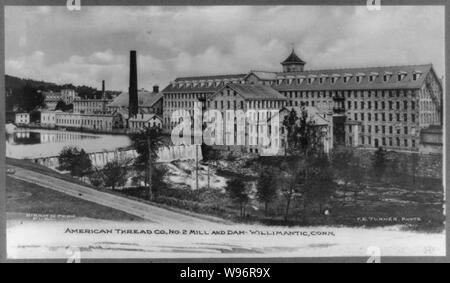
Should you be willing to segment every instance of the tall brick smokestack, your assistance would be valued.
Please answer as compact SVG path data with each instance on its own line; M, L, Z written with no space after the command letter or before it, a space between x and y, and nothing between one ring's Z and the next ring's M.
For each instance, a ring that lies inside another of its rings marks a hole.
M136 52L137 51L134 50L130 51L130 67L129 88L129 116L130 118L138 114L138 95L137 74L137 65Z
M105 87L105 80L102 80L102 99L105 99L106 98Z

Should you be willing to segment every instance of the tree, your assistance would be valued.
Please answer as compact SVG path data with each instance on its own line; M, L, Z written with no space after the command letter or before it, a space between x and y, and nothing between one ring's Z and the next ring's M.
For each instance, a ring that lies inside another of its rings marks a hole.
M103 177L102 173L100 172L94 172L94 173L89 175L89 181L91 185L97 188L99 188L104 184Z
M324 134L322 131L321 127L315 124L314 120L309 117L307 112L305 108L303 108L301 113L297 114L293 108L288 116L286 116L283 122L283 126L287 129L288 137L288 146L291 153L297 154L302 154L306 158L311 154L318 152L323 151L323 147L322 140Z
M44 97L41 92L40 92L34 87L30 84L28 83L27 82L23 88L18 90L19 96L18 103L19 109L24 110L22 111L30 112L44 105Z
M305 206L308 202L312 202L318 204L319 212L322 212L324 204L327 204L334 195L336 187L333 176L331 165L327 156L323 153L315 156L309 160L308 165L308 177L307 175L304 197Z
M372 158L372 166L375 174L377 178L382 179L383 176L385 172L387 163L387 153L385 149L381 147L379 147L375 152Z
M281 170L279 174L280 178L280 182L281 194L285 200L284 213L284 218L285 222L288 222L292 203L295 198L302 196L305 188L306 182L306 171L307 167L305 159L299 159L294 162L286 160L279 166Z
M229 196L233 201L237 202L240 208L240 217L243 218L245 217L245 212L246 206L250 199L249 196L245 183L241 180L237 178L233 178L227 182L226 190Z
M60 170L69 171L72 176L78 177L82 177L88 174L92 169L92 162L90 159L88 154L82 149L81 150L76 147L65 147L60 153L58 157L59 165L58 169Z
M151 195L154 199L158 197L159 192L163 189L167 187L167 185L164 181L164 179L168 171L166 167L160 166L156 166L152 172L152 190Z
M286 116L283 122L283 125L287 132L287 141L289 145L291 145L295 144L296 140L294 137L295 135L296 123L297 125L298 117L296 111L293 109L292 109L289 114L290 115Z
M355 206L357 203L357 199L359 191L361 190L364 179L365 174L365 170L362 166L362 162L360 157L356 156L354 156L350 164L350 179L352 180L354 184L353 189L353 199Z
M67 104L63 101L62 100L58 101L56 106L55 109L56 110L60 110L64 112L68 111L73 110L73 104Z
M268 207L271 202L277 197L277 187L276 172L275 168L271 167L264 167L260 170L259 177L257 187L257 192L256 196L260 202L264 203L264 208L266 217L268 213Z
M132 146L138 154L138 156L135 161L134 166L139 170L145 170L146 174L146 184L149 188L150 199L152 198L151 193L153 189L152 186L152 178L149 176L153 176L154 161L157 159L158 155L157 156L158 150L163 144L161 129L157 127L150 127L152 128L147 128L142 132L131 134Z
M128 169L127 168L128 162L122 162L117 159L114 160L109 162L105 165L105 167L101 170L102 172L103 180L106 187L111 187L113 191L116 187L125 185L127 180Z
M338 175L342 180L344 183L344 189L346 190L349 183L351 182L352 178L352 162L355 158L354 154L352 150L348 148L337 148L333 151L332 156L332 164Z
M207 179L208 189L210 188L210 166L209 162L213 162L217 165L217 160L221 159L220 158L220 155L218 151L216 150L211 146L204 143L201 144L201 149L204 163L205 162L208 162L207 165L207 175L208 181Z
M413 184L416 184L417 175L419 167L419 162L420 158L418 153L412 153L410 157L411 167L411 172L413 179Z

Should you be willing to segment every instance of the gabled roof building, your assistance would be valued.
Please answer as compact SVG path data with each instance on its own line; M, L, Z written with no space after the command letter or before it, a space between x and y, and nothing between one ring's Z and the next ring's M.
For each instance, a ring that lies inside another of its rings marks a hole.
M431 64L398 66L387 66L352 68L311 70L305 69L306 63L292 50L288 57L281 62L282 72L264 71L251 71L247 73L223 75L187 77L177 78L162 91L164 98L164 111L163 115L164 129L169 133L175 125L171 118L173 112L180 109L186 110L193 114L194 102L203 101L207 108L214 108L216 102L224 104L224 109L239 107L242 102L246 107L250 102L262 105L271 105L276 100L280 111L284 107L315 107L332 124L333 144L344 144L350 146L369 148L383 147L396 150L419 151L421 130L431 126L442 125L442 112L443 90L441 81ZM217 100L218 94L224 90L230 90L238 95L229 97Z

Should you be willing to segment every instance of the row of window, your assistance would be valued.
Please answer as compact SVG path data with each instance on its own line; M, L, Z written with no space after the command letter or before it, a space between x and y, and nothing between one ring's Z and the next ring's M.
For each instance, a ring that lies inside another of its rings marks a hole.
M439 120L440 120L439 116L435 113L421 113L420 116L420 123L423 124L438 124Z
M414 93L410 90L383 90L371 91L367 90L363 91L357 91L351 90L353 91L291 91L281 92L285 97L293 99L294 98L327 98L325 97L334 98L363 98L361 99L370 98L385 98L387 97L392 98L396 97L398 98L411 96Z
M105 128L111 128L112 122L108 121L98 120L89 120L71 119L57 118L56 123L58 125L62 125L81 126L90 126L103 128L101 127L105 126Z
M184 81L172 83L172 87L183 88L183 87L187 88L191 88L200 87L200 88L207 87L218 87L223 86L229 83L241 84L245 84L246 82L245 80L239 79L233 79L229 80L225 80L207 81L201 81L197 82L191 81Z
M400 101L387 101L387 106L388 106L387 110L394 110L394 104L395 106L395 110L408 110L409 105L411 110L415 110L416 106L416 105L415 101L411 101L409 104L409 102L405 100L402 104ZM378 110L378 109L382 110L386 110L386 101L373 101L373 105L371 101L361 101L359 104L360 105L360 109L363 110L366 108L370 110L373 106L373 109ZM353 101L353 109L357 110L358 109L358 103L357 101ZM352 109L352 101L347 101L347 109Z
M150 122L131 122L130 124L130 128L140 129L144 129L144 128L149 126L152 127L156 127L154 126L160 127L161 125L162 124L155 122L157 121L154 121Z
M415 136L416 132L416 128L412 127L413 128L406 127L408 126L401 127L397 127L381 125L368 125L366 126L362 125L361 128L361 133L372 134L370 133L380 134L378 133L385 134L393 134L402 135L400 134L406 135L410 134ZM351 126L349 126L349 127L349 131L351 134L352 130Z
M416 121L416 116L415 114L411 114L409 115L405 112L402 116L399 112L394 115L393 113L374 113L373 117L371 113L366 113L362 112L364 113L354 113L353 117L355 121L366 121L366 117L368 121L372 121L372 116L374 121L391 122L408 122L415 123ZM410 116L410 119L408 119L408 116Z
M406 148L410 147L415 148L416 146L416 140L414 139L404 139L388 137L389 138L383 137L381 139L375 138L373 140L371 136L364 137L366 136L361 136L361 143L362 145L366 145L378 147L380 146L399 147L406 147ZM349 142L351 143L351 139Z
M295 82L297 84L301 84L305 82L309 84L313 84L317 79L320 84L325 84L329 79L332 84L337 83L341 77L341 75L335 74L330 77L327 75L321 75L319 76L315 75L311 75L307 77L293 78L281 78L277 79L277 84L280 85L284 83L291 85ZM372 73L367 76L365 74L358 74L354 76L351 74L344 74L342 77L342 82L346 83L350 82L353 77L355 78L356 83L362 83L365 77L367 77L367 82L373 82L379 77L379 73ZM382 75L382 81L387 83L392 81L394 74L387 72ZM397 73L397 82L403 81L406 77L408 73L402 72ZM414 81L418 80L420 76L420 72L414 72L412 75L412 80Z
M165 93L164 96L164 100L173 100L188 99L192 100L205 99L210 93Z
M55 116L53 115L49 116L45 115L42 115L41 118L41 122L54 122L55 120Z

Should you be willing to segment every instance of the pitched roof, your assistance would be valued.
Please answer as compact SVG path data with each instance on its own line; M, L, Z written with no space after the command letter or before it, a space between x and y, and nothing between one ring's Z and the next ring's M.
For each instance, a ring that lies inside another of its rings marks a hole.
M203 82L214 81L237 80L244 79L244 77L248 74L230 74L226 75L220 75L202 76L180 77L175 79L174 82L169 84L162 92L166 93L169 92L210 92L212 93L223 87L224 83L217 85L214 83L210 85L206 83L202 85L198 82L203 81ZM177 84L183 82L190 83L190 86L184 83L181 87ZM197 82L196 86L193 82Z
M259 79L264 80L275 80L277 76L277 72L265 71L250 71L249 75L248 73L246 77L246 78L252 74L253 74L259 78Z
M247 75L245 74L223 74L221 75L214 75L198 76L180 77L175 79L176 82L180 81L184 81L203 80L221 80L226 79L241 78Z
M151 92L144 90L139 90L138 93L138 103L139 107L151 107L161 99L163 98L163 94L161 93L157 93ZM115 98L114 99L108 106L111 107L128 107L129 105L129 96L128 92L122 92L120 95Z
M293 63L298 64L306 64L306 62L299 58L295 53L294 49L292 49L292 51L290 55L280 64L289 64Z
M234 90L246 100L284 100L282 101L288 100L284 96L270 86L261 85L257 84L228 84L224 87L229 87Z
M96 99L85 99L79 98L74 100L74 104L76 102L81 102L79 103L84 102L110 102L113 100L104 98Z
M281 84L273 84L274 88L281 91L298 90L360 90L383 89L416 89L422 86L427 74L432 70L432 64L426 65L392 66L384 67L352 68L340 69L310 70L301 72L283 73L278 73L278 79L283 79ZM388 82L383 81L383 74L392 74ZM421 73L418 79L414 81L412 76L416 72ZM369 81L369 77L372 73L377 75L374 81ZM397 75L404 72L405 76L400 82ZM357 75L363 76L361 82L357 82ZM338 79L333 83L331 78L334 76ZM308 78L315 78L311 84L308 80ZM344 82L345 75L349 77L348 81ZM300 83L297 79L303 78ZM289 78L293 79L289 84ZM322 83L320 80L321 76L323 79Z
M130 121L145 122L146 122L154 118L157 118L161 120L162 122L162 118L155 114L139 114L134 117L130 118Z

